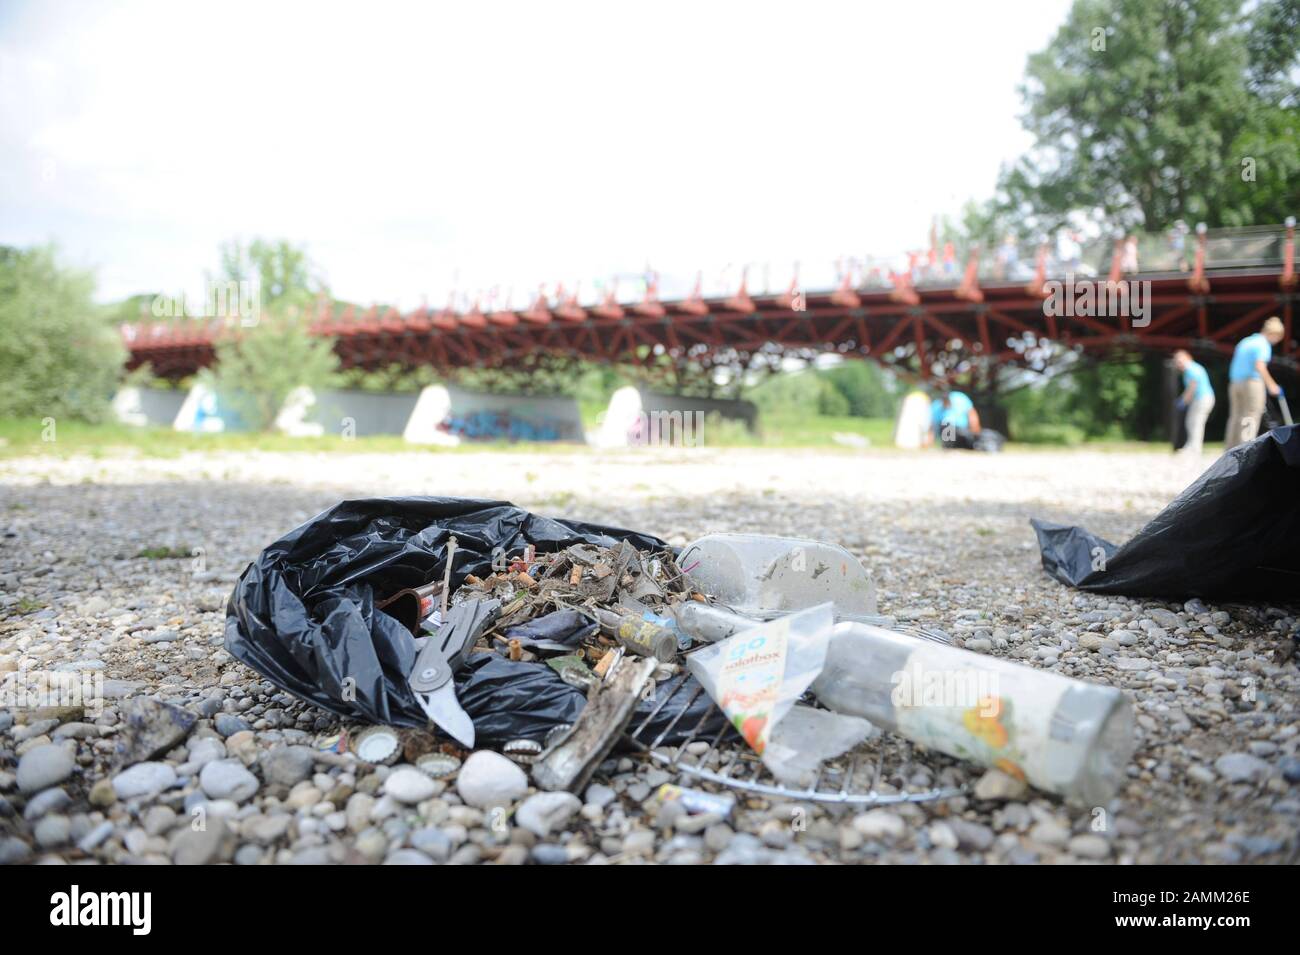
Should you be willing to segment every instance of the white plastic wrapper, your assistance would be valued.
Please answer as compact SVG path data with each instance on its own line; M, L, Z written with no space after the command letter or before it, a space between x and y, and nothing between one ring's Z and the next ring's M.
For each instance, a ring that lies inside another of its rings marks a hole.
M876 730L864 719L795 705L823 670L834 620L833 605L829 603L758 625L687 656L689 669L777 779L788 785L810 785L821 762L853 748Z

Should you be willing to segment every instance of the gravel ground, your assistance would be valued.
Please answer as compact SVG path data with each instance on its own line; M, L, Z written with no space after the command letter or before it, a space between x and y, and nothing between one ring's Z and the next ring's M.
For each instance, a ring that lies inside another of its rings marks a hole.
M1299 627L1296 607L1164 603L1075 594L1041 572L1029 516L1082 523L1118 542L1136 530L1194 476L1193 466L1158 453L1006 453L1001 456L701 449L660 453L507 453L189 456L173 460L17 459L0 462L0 671L13 684L15 671L72 671L103 675L103 711L25 708L11 698L0 712L0 861L209 862L822 862L1295 862L1300 811L1300 674L1286 653ZM1081 808L1017 787L945 758L924 756L908 770L908 783L969 783L969 797L867 810L744 797L730 821L659 812L650 792L666 775L651 763L627 758L608 762L582 799L530 795L499 761L479 759L449 786L408 769L372 768L313 749L317 736L338 730L337 720L274 689L221 647L224 602L238 573L269 541L341 498L401 493L501 497L538 511L645 530L678 543L710 531L753 531L837 541L862 557L880 581L882 612L944 628L968 648L1125 689L1136 703L1139 740L1127 783L1110 806ZM479 789L496 786L516 803L508 820L483 812ZM141 761L124 771L120 752L128 741Z

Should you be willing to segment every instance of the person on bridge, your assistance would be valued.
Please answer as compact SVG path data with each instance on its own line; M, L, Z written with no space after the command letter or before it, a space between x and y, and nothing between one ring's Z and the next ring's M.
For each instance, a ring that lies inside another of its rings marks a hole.
M1257 437L1266 402L1266 395L1281 395L1281 388L1270 374L1267 367L1272 355L1272 346L1282 341L1284 326L1280 319L1275 316L1267 319L1260 331L1241 340L1235 348L1229 369L1229 413L1225 437L1225 451Z
M1178 399L1177 406L1185 415L1187 438L1181 451L1190 456L1202 454L1205 425L1215 405L1215 395L1204 367L1193 359L1188 351L1181 349L1174 353L1175 365L1181 373L1184 389Z
M937 438L945 448L973 449L975 437L979 435L981 428L980 418L970 398L963 392L954 390L944 392L931 402L931 430L927 437L927 446Z

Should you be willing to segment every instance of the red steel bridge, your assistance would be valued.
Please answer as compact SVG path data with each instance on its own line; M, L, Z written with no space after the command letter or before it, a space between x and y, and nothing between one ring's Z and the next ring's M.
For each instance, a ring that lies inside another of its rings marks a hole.
M650 374L657 370L772 367L783 357L811 358L824 353L873 358L912 380L942 381L973 373L983 378L1005 365L1040 369L1065 347L1096 354L1135 349L1170 350L1181 346L1201 355L1226 354L1269 315L1278 315L1285 324L1285 339L1275 350L1275 362L1295 368L1297 283L1295 227L1290 219L1285 226L1207 231L1184 237L1135 236L1078 247L1066 258L1044 246L1022 256L1010 245L957 263L950 248L913 254L908 265L889 270L849 266L836 288L802 289L795 280L779 295L752 295L743 276L732 294L706 297L696 290L680 300L660 300L652 278L638 301L620 300L613 294L585 303L559 289L549 297L541 291L527 309L421 308L410 312L318 305L309 317L312 333L332 337L344 369L427 365L448 373L462 368L512 368L545 356L640 365ZM214 362L216 340L242 332L237 320L184 320L123 326L130 368L148 363L160 377L180 378ZM1090 309L1077 297L1086 284L1096 293Z

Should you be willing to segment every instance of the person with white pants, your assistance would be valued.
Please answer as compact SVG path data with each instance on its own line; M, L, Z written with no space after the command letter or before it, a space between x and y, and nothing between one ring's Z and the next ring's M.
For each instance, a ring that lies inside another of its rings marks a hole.
M1187 439L1181 451L1190 456L1202 454L1205 426L1215 405L1215 396L1205 368L1193 359L1188 351L1180 349L1174 355L1174 363L1181 373L1184 389L1178 398L1180 407L1184 408Z
M1225 451L1253 440L1258 436L1267 396L1281 394L1281 388L1272 377L1267 367L1272 357L1272 347L1280 343L1284 336L1284 324L1277 316L1267 318L1259 332L1245 338L1236 346L1229 368L1229 393L1230 409L1225 437Z

